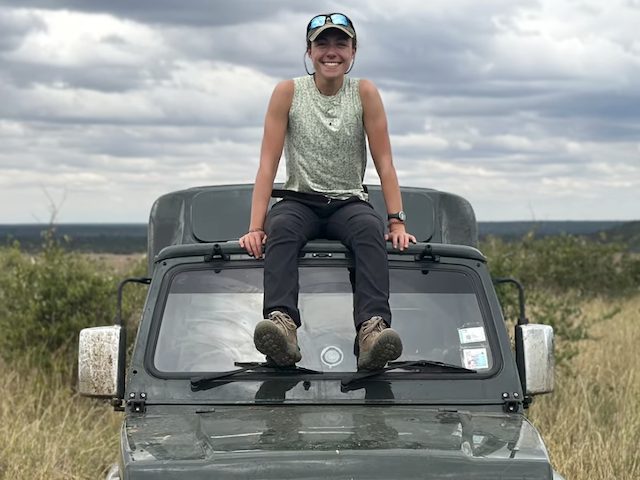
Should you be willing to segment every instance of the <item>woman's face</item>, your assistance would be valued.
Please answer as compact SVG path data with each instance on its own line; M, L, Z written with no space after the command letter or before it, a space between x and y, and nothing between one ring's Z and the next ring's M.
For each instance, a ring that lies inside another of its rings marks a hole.
M314 66L316 73L328 79L332 79L342 76L348 71L355 56L355 48L353 48L353 40L343 32L335 29L329 29L321 34L316 40L311 43L311 47L308 52Z

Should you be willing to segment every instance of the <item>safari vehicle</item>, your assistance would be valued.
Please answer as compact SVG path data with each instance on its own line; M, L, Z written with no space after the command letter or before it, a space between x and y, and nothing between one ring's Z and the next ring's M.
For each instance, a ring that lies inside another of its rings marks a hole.
M148 230L148 278L125 279L119 288L118 305L124 285L130 282L148 284L148 294L130 359L125 357L127 341L120 314L113 326L84 329L79 336L79 388L83 395L111 400L116 409L124 412L118 460L106 477L111 480L178 479L514 479L563 479L552 468L543 440L524 414L534 396L554 390L553 332L550 326L530 324L525 317L523 292L517 280L491 278L484 255L477 249L477 227L472 206L462 197L430 189L402 188L408 230L420 240L401 253L388 244L393 325L404 341L404 354L382 371L358 372L353 351L355 337L352 294L353 266L351 254L341 243L319 239L307 243L299 256L300 282L299 304L304 325L297 332L303 357L296 367L278 368L268 363L253 345L253 328L262 318L263 260L250 257L237 240L247 230L253 185L230 185L179 190L160 197L152 207ZM512 345L494 286L507 281L520 289L521 312ZM369 187L370 203L384 216L386 212L380 187Z

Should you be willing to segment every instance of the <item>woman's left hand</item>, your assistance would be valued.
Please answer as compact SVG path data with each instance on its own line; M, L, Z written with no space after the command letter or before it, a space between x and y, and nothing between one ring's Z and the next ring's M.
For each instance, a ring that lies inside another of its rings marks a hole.
M410 246L408 242L417 243L416 237L406 232L404 224L395 223L390 226L390 232L387 234L385 234L385 241L391 241L394 249L398 248L402 251Z

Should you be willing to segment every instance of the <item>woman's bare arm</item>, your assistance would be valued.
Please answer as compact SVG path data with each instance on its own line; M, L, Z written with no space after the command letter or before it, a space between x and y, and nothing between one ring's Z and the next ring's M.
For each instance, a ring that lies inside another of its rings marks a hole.
M280 83L275 87L266 113L259 168L256 177L253 194L249 233L240 238L240 245L256 258L260 258L262 254L262 246L266 240L266 235L261 231L252 231L258 229L263 229L274 181L283 149L288 121L288 116L293 97L294 87L293 80L289 80Z
M367 80L360 80L360 94L363 106L364 123L374 164L380 179L386 206L388 213L397 213L403 209L400 188L395 168L393 164L392 154L386 115L383 103L379 93L374 84ZM415 236L406 233L404 223L394 223L390 229L390 233L386 238L392 240L395 249L398 245L401 250L408 247L409 241L416 242Z

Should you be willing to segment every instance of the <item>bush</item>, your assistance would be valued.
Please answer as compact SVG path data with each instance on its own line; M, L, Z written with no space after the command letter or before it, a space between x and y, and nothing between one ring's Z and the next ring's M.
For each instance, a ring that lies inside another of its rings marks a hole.
M496 237L488 237L479 247L487 257L489 269L493 278L508 277L518 279L525 288L527 316L533 322L551 325L554 329L556 340L556 362L564 364L578 353L577 341L589 339L588 333L591 323L586 321L580 306L585 300L627 298L640 292L640 257L631 253L627 245L623 243L598 244L578 236L564 235L537 238L532 231L518 242L506 242ZM499 286L497 291L506 321L511 326L515 324L518 316L518 297L516 289L510 286ZM606 320L614 316L617 310L613 309L591 322Z
M0 355L8 362L16 358L27 358L31 365L48 371L63 370L67 373L73 372L77 357L77 342L79 331L84 327L112 324L116 310L116 290L119 279L115 278L101 265L77 253L64 251L63 244L67 239L57 239L51 230L43 233L43 246L35 256L24 255L17 243L0 250Z
M491 272L494 277L509 276L519 279L527 289L543 290L553 294L575 294L581 299L602 298L619 298L628 297L640 292L640 256L631 252L626 244L622 243L599 244L582 237L567 235L550 236L537 239L532 231L518 242L506 242L496 237L490 237L481 243L481 249L488 258Z

